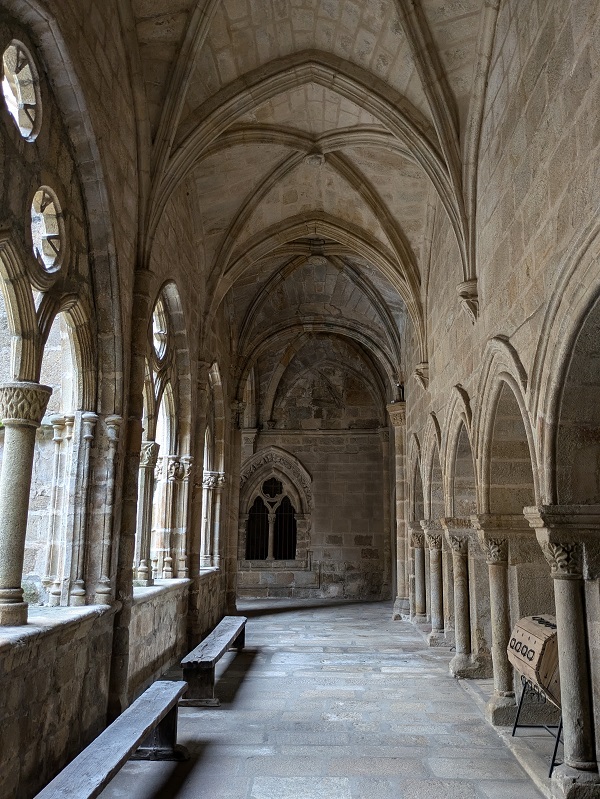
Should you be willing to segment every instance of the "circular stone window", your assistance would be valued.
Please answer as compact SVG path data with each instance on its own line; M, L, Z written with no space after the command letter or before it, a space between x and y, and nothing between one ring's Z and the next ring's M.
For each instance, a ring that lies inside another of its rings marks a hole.
M47 187L41 187L34 196L31 208L31 228L33 248L33 252L39 263L46 272L54 272L60 267L64 241L63 226L60 205L53 191Z
M39 129L41 106L39 97L38 78L32 59L25 47L20 42L14 41L4 51L2 59L2 89L7 109L12 117L22 137L30 141L34 141Z

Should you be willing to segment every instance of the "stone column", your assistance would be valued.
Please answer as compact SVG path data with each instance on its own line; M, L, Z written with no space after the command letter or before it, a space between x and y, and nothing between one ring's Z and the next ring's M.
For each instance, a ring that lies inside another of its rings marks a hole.
M538 541L549 565L554 584L556 611L564 745L564 764L553 772L554 796L583 797L600 795L593 720L591 678L589 660L588 631L583 577L598 579L598 538L600 531L600 506L544 506L524 509L524 515L535 530ZM584 562L589 573L584 576Z
M226 549L223 554L225 561L226 587L226 605L228 613L234 612L236 608L239 513L240 476L241 464L241 435L240 420L243 415L244 403L240 401L232 401L231 406L231 423L229 449L229 465L225 465L228 474L227 533Z
M65 418L61 415L53 415L49 418L53 428L53 437L54 445L53 460L52 481L49 508L47 541L46 546L46 560L45 573L42 583L48 592L57 577L59 548L57 539L60 528L60 484L62 480L62 453L63 436L65 429Z
M213 567L220 568L221 562L221 550L222 546L221 537L221 526L222 502L223 492L226 480L225 474L219 473L216 485L214 489L213 519L212 534L213 545L212 546L212 558L211 562Z
M428 636L428 642L430 646L445 646L444 629L443 594L442 567L442 527L440 521L424 520L421 523L429 550L430 578L430 599L431 631Z
M190 487L193 471L193 456L186 455L181 458L182 471L177 508L177 534L178 538L177 555L177 576L180 578L187 578L189 574L187 551L188 525L188 520L190 516Z
M81 422L80 431L83 444L79 447L77 470L78 479L77 494L77 517L74 525L71 585L69 595L69 604L75 606L85 605L86 597L86 591L84 579L85 562L85 554L87 550L87 534L88 502L90 487L90 466L91 448L99 415L93 412L84 412L81 416Z
M103 517L103 526L100 565L100 576L95 591L95 602L99 604L110 604L112 596L111 570L112 566L112 539L113 531L112 527L115 498L116 465L117 452L121 428L123 421L122 417L117 415L109 415L104 419L108 436L108 450L106 456L106 502ZM128 567L131 574L131 559Z
M139 586L152 586L154 582L152 575L150 558L153 505L155 473L160 446L156 441L143 441L140 454L138 501L135 549L136 579L134 585Z
M274 512L269 512L268 517L268 546L267 561L274 561L274 531L275 519L276 517Z
M472 670L470 620L468 565L468 547L470 523L467 519L453 518L446 518L441 521L445 531L446 539L452 551L454 587L455 643L456 653L449 665L451 673L455 676L469 676Z
M391 518L390 463L390 442L389 429L385 427L378 430L381 444L382 456L383 521L384 536L383 541L383 576L381 592L382 597L389 597L393 578L394 586L394 595L397 582L395 573L397 561L395 557L392 564L392 554L396 549L396 541L395 524L393 531Z
M395 513L396 535L396 595L393 611L393 619L405 619L410 617L409 582L408 578L409 570L407 560L406 471L405 451L406 423L406 403L402 401L387 405L387 410L393 429L393 440L395 467Z
M73 509L71 501L71 490L75 482L72 477L73 449L73 435L75 416L71 414L64 414L65 425L63 447L62 495L60 499L59 522L57 547L55 580L49 591L49 606L67 605L68 601L68 581L66 577L71 556L70 546L72 539L70 533Z
M454 585L452 559L452 550L447 541L445 535L442 536L442 567L443 589L444 615L444 638L446 646L454 647L455 643L455 626L454 603Z
M27 604L23 599L21 584L23 565L36 430L43 418L52 389L36 383L22 381L0 385L0 416L5 428L4 450L0 478L0 625L21 625L27 622Z
M410 536L410 543L413 550L414 564L414 614L412 620L418 623L424 623L426 619L425 571L424 535L419 522L409 522Z

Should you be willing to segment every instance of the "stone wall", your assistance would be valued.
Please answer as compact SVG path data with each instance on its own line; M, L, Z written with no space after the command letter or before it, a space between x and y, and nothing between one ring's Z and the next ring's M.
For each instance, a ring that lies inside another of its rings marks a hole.
M274 445L296 456L312 476L313 509L310 515L309 548L312 555L310 564L300 570L286 568L285 562L271 566L259 561L241 561L238 576L238 589L241 596L337 597L375 599L385 597L390 578L389 541L384 531L384 501L381 433L375 431L273 431L260 433L259 448Z
M0 677L3 699L0 705L0 748L2 763L0 771L0 799L28 799L37 793L70 759L99 734L105 725L112 637L113 611L105 606L91 608L30 608L30 624L23 628L5 628L0 634Z
M135 588L130 630L129 691L132 698L142 692L152 681L156 679L180 657L186 653L187 645L187 635L186 631L189 589L190 581L185 579L157 580L155 586L147 588Z

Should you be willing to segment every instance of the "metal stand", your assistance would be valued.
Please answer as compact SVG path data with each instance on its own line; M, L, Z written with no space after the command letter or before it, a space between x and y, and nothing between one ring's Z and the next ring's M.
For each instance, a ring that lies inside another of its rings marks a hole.
M547 697L537 686L521 674L522 691L512 732L513 738L517 728L529 728L544 729L555 739L555 743L548 777L551 777L555 766L561 764L556 762L556 756L559 743L563 743L561 739L563 725L562 718L562 714L558 725L532 724L519 724L520 715L526 694L534 695L538 702L546 703Z

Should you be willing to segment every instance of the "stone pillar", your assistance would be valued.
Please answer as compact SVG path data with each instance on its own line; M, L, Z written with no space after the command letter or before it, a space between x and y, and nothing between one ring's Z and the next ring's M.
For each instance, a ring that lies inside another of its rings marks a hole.
M212 531L212 557L211 562L213 567L220 568L221 562L221 547L222 549L221 534L222 498L226 479L224 473L219 473L217 481L214 490L213 520Z
M275 512L269 512L268 517L268 546L267 561L274 561L274 538Z
M71 501L70 488L76 483L72 478L73 446L73 433L75 418L73 414L64 414L65 426L63 441L63 450L62 493L60 498L59 521L55 577L54 582L49 591L49 606L57 606L68 604L68 581L66 577L71 556L70 546L72 539L70 533L73 509Z
M52 481L49 508L47 541L46 542L46 560L45 573L42 583L48 592L56 579L58 571L58 558L60 549L58 540L60 528L60 484L62 480L62 466L63 436L65 429L65 418L61 415L53 415L49 418L53 428L54 451L53 457Z
M445 535L442 538L442 566L443 588L444 618L444 638L446 646L454 647L455 643L455 626L454 603L454 584L452 560L452 550L447 541Z
M205 471L203 475L202 488L202 532L200 546L200 568L210 568L212 564L211 552L212 538L213 491L216 483L216 472Z
M21 584L23 565L36 430L43 418L52 389L37 383L22 381L0 385L0 416L5 428L4 450L0 478L0 625L21 625L27 622L27 604L23 599Z
M103 517L103 523L100 566L100 576L95 591L95 602L99 604L110 604L112 596L112 584L110 575L112 566L112 527L115 498L116 460L120 434L123 418L117 415L108 415L105 420L108 436L108 450L106 456L106 502Z
M417 623L424 623L426 619L425 569L424 534L419 522L409 522L410 536L410 544L413 550L414 564L414 612L412 620Z
M456 653L449 665L451 673L456 677L470 676L473 668L471 656L471 643L468 566L468 552L470 524L469 520L460 518L446 518L441 521L445 531L446 539L452 551L455 628L455 647Z
M151 569L151 536L155 473L160 446L156 441L143 441L140 454L138 501L135 550L136 579L134 584L138 586L152 586L154 582Z
M236 608L239 513L240 476L241 464L241 434L240 421L243 414L244 405L243 401L232 401L231 406L231 421L229 455L229 466L225 465L228 473L227 532L226 550L223 554L225 559L226 589L226 605L228 613L235 612Z
M431 631L428 636L428 642L430 646L446 646L444 635L443 586L442 573L442 527L440 521L428 520L422 520L421 525L425 533L426 542L429 548L430 598Z
M108 710L107 714L109 723L127 707L129 702L128 685L130 642L131 611L133 600L133 577L132 564L134 559L138 490L139 462L142 438L143 398L148 342L148 326L152 317L153 274L146 270L136 269L131 309L131 326L132 334L127 401L126 406L128 415L125 438L120 520L119 532L114 535L117 546L115 589L121 605L115 616L111 663ZM112 531L112 517L104 528L104 540L110 543ZM109 592L106 596L110 601L110 579L107 585L102 581L109 576L104 572L96 592L97 599L100 587L107 587ZM113 504L114 492L108 493L109 488L107 484L107 502ZM104 567L110 569L111 556Z
M538 541L549 565L554 584L556 611L564 745L564 764L553 771L553 796L588 797L600 795L600 784L596 754L592 704L592 690L589 657L588 632L584 586L584 577L598 580L598 538L600 531L600 506L544 506L524 509L524 515L535 530Z
M77 500L77 515L74 525L73 546L71 576L71 585L69 595L69 604L75 606L85 605L86 597L86 591L84 579L85 561L85 556L87 549L87 536L88 502L90 487L90 464L91 448L99 415L93 412L84 412L81 416L81 436L82 444L79 448L77 469L78 485L76 490Z
M410 617L409 582L409 565L407 561L407 525L406 502L406 460L405 456L406 448L405 444L406 434L406 403L402 401L387 405L387 410L393 429L393 441L395 468L395 513L396 535L396 595L394 603L393 614L393 619L405 619Z
M390 472L390 442L389 429L385 427L378 430L381 444L382 456L383 524L384 537L383 542L383 576L381 594L383 598L390 598L393 571L395 576L397 561L395 557L392 566L392 550L395 554L396 546L396 533L392 526ZM396 585L398 579L394 579L394 586ZM396 592L394 587L394 597Z
M181 457L181 465L182 469L177 508L177 517L176 521L177 537L177 576L180 578L188 578L189 572L187 550L188 524L188 520L190 516L190 506L189 502L190 492L190 487L193 471L193 456L186 455Z

